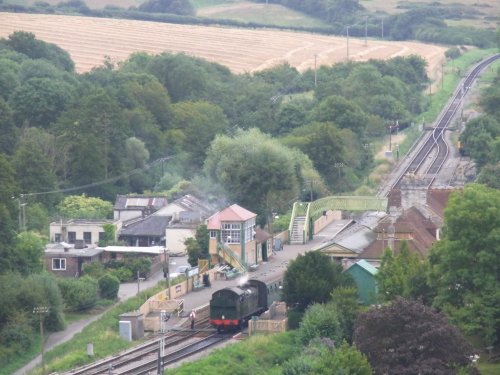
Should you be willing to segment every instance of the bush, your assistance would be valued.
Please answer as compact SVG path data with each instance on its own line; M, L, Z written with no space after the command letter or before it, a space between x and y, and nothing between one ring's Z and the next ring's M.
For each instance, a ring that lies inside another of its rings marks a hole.
M339 319L339 315L333 304L313 304L307 309L305 313L299 328L299 340L306 346L313 338L327 338L332 340L335 342L340 343L344 337L344 333Z
M20 354L27 348L33 345L34 341L33 331L31 327L27 321L23 321L21 322L11 322L6 324L0 332L0 343L4 346L12 349L15 353Z
M99 291L101 297L108 299L115 299L117 298L120 282L118 278L112 275L107 274L102 276L98 279Z
M123 267L119 267L121 268L110 269L109 274L117 278L120 282L124 282L132 280L134 276L134 275L130 269Z
M66 308L71 311L83 311L92 309L95 305L98 299L98 286L97 281L87 276L77 279L62 279L58 280L58 284L61 291Z
M92 262L90 263L86 263L84 266L84 274L97 279L106 274L106 271L103 264L99 262Z

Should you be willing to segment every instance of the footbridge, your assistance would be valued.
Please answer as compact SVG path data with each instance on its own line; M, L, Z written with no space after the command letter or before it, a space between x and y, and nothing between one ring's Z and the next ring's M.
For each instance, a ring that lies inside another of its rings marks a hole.
M289 228L289 239L291 244L304 244L313 238L314 222L329 211L387 211L387 206L388 202L387 198L383 198L370 196L328 196L312 202L295 202L293 208Z

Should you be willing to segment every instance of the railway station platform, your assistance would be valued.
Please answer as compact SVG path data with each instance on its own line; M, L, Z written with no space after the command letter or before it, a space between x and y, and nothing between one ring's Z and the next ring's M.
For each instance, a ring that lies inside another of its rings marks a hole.
M168 321L164 322L166 331L185 325L188 320L191 310L198 310L202 311L209 303L212 294L216 291L227 287L236 286L240 283L242 278L256 278L265 281L274 279L285 272L290 261L294 260L297 256L315 248L332 238L345 224L345 220L335 221L326 226L320 233L316 234L312 240L305 244L284 245L282 251L278 251L270 255L268 261L260 263L258 269L252 272L249 272L238 278L228 280L221 278L211 281L211 287L206 287L200 290L192 291L186 294L182 298L184 301L184 309L180 316L172 314ZM197 313L197 319L201 316Z

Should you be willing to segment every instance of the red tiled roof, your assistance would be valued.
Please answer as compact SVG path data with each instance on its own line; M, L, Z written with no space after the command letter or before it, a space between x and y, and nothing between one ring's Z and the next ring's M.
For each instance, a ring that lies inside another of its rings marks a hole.
M249 211L236 204L234 204L225 209L211 216L207 221L207 229L218 230L221 226L221 222L243 222L257 216L256 214Z
M397 238L399 233L410 233L412 238L407 240L410 252L414 252L418 254L422 257L426 257L433 243L436 241L435 234L437 227L431 220L423 216L421 212L413 206L404 212L401 216L397 218L394 224L395 231L394 250L395 254L398 254L402 240ZM375 240L360 253L359 258L366 259L379 259L383 256L383 251L388 245L388 237ZM390 223L386 218L375 228L375 232L379 233L383 232L387 234Z
M450 194L457 190L449 189L432 189L427 191L427 203L431 210L439 216L439 217L444 218L444 209L446 208Z

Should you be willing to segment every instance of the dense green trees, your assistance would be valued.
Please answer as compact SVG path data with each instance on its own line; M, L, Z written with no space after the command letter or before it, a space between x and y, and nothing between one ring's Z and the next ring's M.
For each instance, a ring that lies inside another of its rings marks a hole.
M290 263L284 276L283 299L289 306L293 306L300 311L305 311L310 304L315 303L321 303L329 301L331 297L331 292L337 287L352 285L352 280L349 275L342 273L342 267L338 264L331 262L327 256L317 251L309 251L304 255L300 255Z
M216 138L212 144L205 162L205 171L208 176L224 188L228 197L239 202L243 206L258 213L266 215L270 209L276 209L297 196L300 188L300 179L304 173L313 173L313 169L309 160L255 129L246 132L238 131L235 137L220 136Z
M377 284L381 301L391 301L399 297L421 299L429 305L432 299L427 279L428 271L428 260L422 259L415 254L410 252L406 240L401 245L399 254L395 255L390 249L385 249L378 272L376 275Z
M60 216L69 219L104 219L110 217L112 213L113 207L112 203L95 197L88 197L84 195L78 196L68 196L61 201L57 207Z
M498 317L498 307L500 303L500 280L498 276L497 261L500 255L500 247L498 239L500 224L500 191L480 185L469 185L461 192L455 192L450 198L445 213L445 223L442 240L438 241L433 248L430 256L431 270L431 284L437 294L434 303L448 314L453 322L470 334L475 334L488 346L500 339L500 325Z

